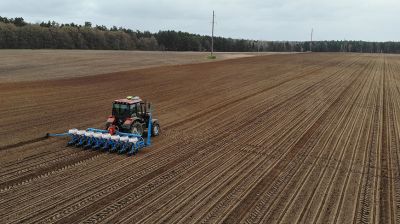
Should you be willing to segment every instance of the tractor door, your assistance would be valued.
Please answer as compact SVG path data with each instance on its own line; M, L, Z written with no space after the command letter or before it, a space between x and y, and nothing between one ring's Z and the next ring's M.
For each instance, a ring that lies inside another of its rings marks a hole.
M136 116L137 112L137 108L136 105L132 104L131 106L130 104L130 112L131 116L134 115L132 116Z
M149 119L149 113L148 115L149 110L148 108L148 104L144 102L141 102L140 105L140 116L143 120L144 124L145 122L146 127L147 127Z
M135 106L136 104L137 112L137 117L142 118L143 116L143 112L142 108L141 103L136 103Z
M145 119L146 111L146 107L145 103L141 103L140 106L141 104L141 109L142 115Z
M141 122L145 122L146 120L146 114L145 110L146 111L143 103L137 103L135 104L136 110L135 116L141 120Z

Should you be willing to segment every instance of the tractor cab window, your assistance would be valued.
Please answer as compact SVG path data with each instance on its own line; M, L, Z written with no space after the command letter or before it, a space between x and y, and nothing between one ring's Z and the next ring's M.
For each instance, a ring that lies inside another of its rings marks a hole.
M145 114L146 110L146 105L143 103L138 103L137 106L138 110L138 114L143 115Z
M143 103L141 104L143 115L146 111L146 104Z
M128 116L130 111L129 105L125 104L121 104L115 103L113 105L113 111L112 109L113 115L114 115L118 117L121 116Z
M137 105L133 104L128 106L130 106L130 114L136 114L137 111L136 106Z
M140 103L137 103L135 104L137 109L137 114L141 114L142 110L141 111Z

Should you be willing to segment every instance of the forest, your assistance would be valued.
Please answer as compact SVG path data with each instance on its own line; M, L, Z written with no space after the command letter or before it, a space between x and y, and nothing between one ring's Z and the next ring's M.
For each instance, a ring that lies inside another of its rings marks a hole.
M37 23L32 23L26 22L22 17L12 18L0 17L0 49L85 49L108 50L143 50L152 51L156 50L169 51L210 51L211 47L211 36L171 30L154 32L127 29L122 27L107 27L103 25L94 25L90 22L86 22L82 25L73 23L62 24L52 21ZM222 37L214 37L214 50L221 52L263 52L267 51L274 52L303 52L307 51L320 52L348 52L371 53L400 53L400 42L370 42L358 40L349 41L341 40L311 41L265 41L257 40L237 39Z

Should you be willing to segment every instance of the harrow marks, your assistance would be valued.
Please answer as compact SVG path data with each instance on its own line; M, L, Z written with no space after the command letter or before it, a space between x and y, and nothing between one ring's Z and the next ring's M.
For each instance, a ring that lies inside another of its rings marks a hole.
M107 130L96 129L92 128L85 129L87 130L70 129L67 133L57 134L48 134L47 137L60 137L67 136L71 138L67 144L69 146L73 146L85 149L99 150L100 151L116 152L120 154L134 155L141 149L149 145L144 140L142 136L135 134L119 132L115 135L109 134Z
M78 80L61 81L51 85L39 85L36 89L26 84L0 88L4 99L2 141L13 140L12 145L0 149L0 223L253 223L400 223L400 75L400 59L399 55L341 54L321 54L313 53L249 58L232 61L176 67L167 67L120 74L101 76L95 83ZM107 131L91 128L84 130L72 129L62 134L49 135L66 138L61 140L40 138L31 132L44 129L57 130L63 127L96 127L103 112L90 110L109 101L100 97L105 89L112 89L117 85L122 87L115 95L122 95L131 88L137 77L146 77L135 84L143 95L155 100L165 132L146 153L139 152L136 157L114 156L108 153L133 154L148 146L148 137L125 133L110 135ZM79 119L70 114L80 110ZM14 140L8 137L9 130L15 134ZM64 148L66 143L79 149ZM38 129L27 129L25 123ZM33 105L17 103L27 101ZM44 118L43 111L50 111ZM21 101L21 94L27 97Z

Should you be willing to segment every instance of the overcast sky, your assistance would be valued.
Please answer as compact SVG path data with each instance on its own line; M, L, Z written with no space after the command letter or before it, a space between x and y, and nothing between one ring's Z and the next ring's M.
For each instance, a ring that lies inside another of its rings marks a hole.
M216 21L215 34L219 36L238 38L269 40L309 40L311 28L314 28L314 40L351 40L392 41L399 40L400 32L398 23L400 19L400 0L211 0L95 0L0 0L0 16L13 17L23 17L30 22L36 22L52 20L62 23L77 23L82 24L86 21L90 21L94 24L105 25L109 27L113 25L134 29L156 32L160 30L178 30L202 34L210 34L212 12L213 8L216 13Z

